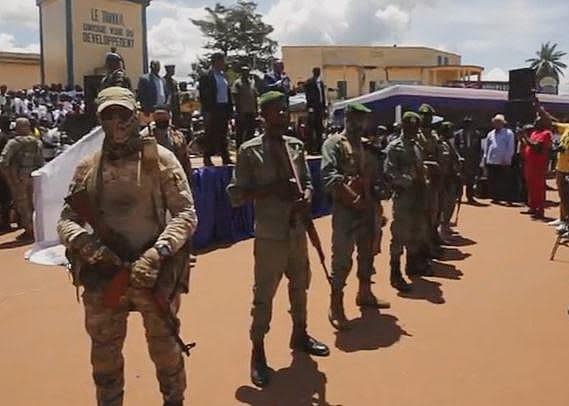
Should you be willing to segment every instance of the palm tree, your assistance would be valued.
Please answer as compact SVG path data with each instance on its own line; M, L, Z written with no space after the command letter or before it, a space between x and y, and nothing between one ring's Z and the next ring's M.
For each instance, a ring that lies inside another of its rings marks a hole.
M559 84L559 77L564 75L563 69L567 69L567 65L560 60L568 53L556 50L558 43L551 44L548 42L541 45L541 49L536 52L537 58L530 58L525 61L529 63L531 68L536 70L536 74L539 79L547 76L553 76Z

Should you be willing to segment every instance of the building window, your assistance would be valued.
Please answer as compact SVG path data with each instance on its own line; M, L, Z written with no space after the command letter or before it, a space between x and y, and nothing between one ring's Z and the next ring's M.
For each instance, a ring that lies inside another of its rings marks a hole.
M346 99L347 97L347 81L338 81L337 84L337 93L338 99Z
M438 64L439 66L443 64L443 57L439 55L438 58Z
M377 89L377 85L376 81L370 81L369 84L369 92L371 93L376 91Z
M444 65L448 65L449 63L449 58L445 56L444 59Z

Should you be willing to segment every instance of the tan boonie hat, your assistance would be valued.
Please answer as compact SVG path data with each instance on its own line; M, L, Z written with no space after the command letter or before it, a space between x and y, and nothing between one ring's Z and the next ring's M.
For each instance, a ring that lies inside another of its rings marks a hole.
M103 90L99 93L97 97L96 102L98 106L97 113L101 112L109 106L116 105L124 107L134 112L137 108L137 104L136 99L133 93L128 89L121 87L110 87Z

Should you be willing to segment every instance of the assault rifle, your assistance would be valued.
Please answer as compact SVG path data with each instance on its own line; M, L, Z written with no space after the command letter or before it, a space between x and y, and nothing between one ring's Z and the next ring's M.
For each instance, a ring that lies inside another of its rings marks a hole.
M92 205L88 193L86 189L82 189L67 197L65 201L80 218L83 222L88 223L96 234L107 247L117 247L119 251L118 255L124 263L118 269L104 270L112 272L114 275L106 287L103 293L103 306L113 309L117 308L128 289L130 277L131 262L135 260L132 255L128 242L120 235L115 232L106 224L102 221L96 213L96 209ZM190 351L197 344L193 343L187 344L180 338L178 321L172 312L170 306L169 299L155 291L152 294L152 299L159 313L166 322L171 333L176 340L183 352L189 357Z

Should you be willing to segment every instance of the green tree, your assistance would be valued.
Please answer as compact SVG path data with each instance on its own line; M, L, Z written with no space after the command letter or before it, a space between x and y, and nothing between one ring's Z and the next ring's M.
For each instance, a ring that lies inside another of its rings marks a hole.
M195 77L200 74L210 66L209 59L214 52L222 52L226 55L227 61L233 71L237 71L240 66L247 65L252 69L267 70L270 65L278 43L268 37L274 31L272 26L263 22L262 15L256 12L257 3L253 1L239 0L235 5L227 7L217 3L214 8L206 7L209 16L202 20L191 19L191 22L199 28L207 41L204 47L208 51L197 60L192 66Z
M560 76L564 76L563 69L567 69L567 65L560 60L568 54L556 49L559 44L547 42L547 43L541 45L541 49L536 52L537 57L528 59L525 61L530 63L530 67L536 70L536 73L538 80L544 77L549 76L554 77L557 81L559 83Z

